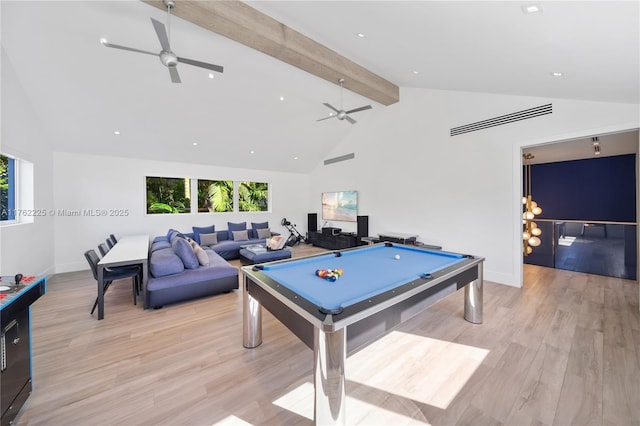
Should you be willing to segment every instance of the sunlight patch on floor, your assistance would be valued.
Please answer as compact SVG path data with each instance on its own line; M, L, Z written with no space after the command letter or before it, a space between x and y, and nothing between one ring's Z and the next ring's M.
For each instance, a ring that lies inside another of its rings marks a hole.
M570 246L575 242L576 238L576 237L569 236L565 236L558 239L558 245L565 246Z
M346 401L346 424L373 425L402 425L406 424L425 425L429 424L393 411L378 407L360 400L347 396ZM310 420L313 420L314 386L309 382L305 382L272 403L280 407L295 413Z
M405 398L445 409L461 390L488 354L488 350L398 331L393 331L347 359L346 375L348 380L379 389Z
M251 424L233 415L230 415L218 422L214 423L214 426L252 426Z

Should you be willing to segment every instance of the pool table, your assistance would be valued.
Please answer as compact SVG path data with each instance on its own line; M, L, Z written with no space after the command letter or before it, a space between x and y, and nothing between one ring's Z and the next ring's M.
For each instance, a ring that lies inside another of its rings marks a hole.
M265 307L314 352L314 375L315 397L314 418L315 424L345 424L345 363L347 353L369 343L439 300L461 288L465 289L464 314L465 320L475 323L482 323L482 268L484 259L476 256L434 250L394 243L383 243L369 246L329 252L313 256L243 267L241 276L243 292L243 346L253 349L262 343L261 307ZM334 281L317 276L316 270L342 269L343 274Z

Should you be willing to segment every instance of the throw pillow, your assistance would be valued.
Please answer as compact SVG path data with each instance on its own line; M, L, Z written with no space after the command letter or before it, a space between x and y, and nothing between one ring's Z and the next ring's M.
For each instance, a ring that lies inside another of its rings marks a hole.
M236 223L228 222L228 227L229 239L232 240L234 239L233 234L234 231L239 231L246 230L246 222L238 223Z
M249 234L251 239L252 238L261 238L258 235L257 230L260 229L269 228L268 222L257 223L253 222L251 224L251 231Z
M217 234L216 233L213 233L209 234L200 234L200 240L201 240L200 244L204 246L212 246L218 244Z
M243 230L241 231L233 231L233 240L236 241L244 241L249 240L248 236L248 232L247 230Z
M197 244L201 244L200 235L201 234L210 234L215 232L215 225L210 225L212 226L202 227L192 227L192 228L194 235L194 239L199 243Z
M271 233L269 228L258 228L257 230L256 228L257 234L257 238L262 239L270 238L271 237Z
M195 269L199 267L199 263L197 258L192 247L186 239L182 238L175 238L172 244L172 248L175 254L181 259L183 263L185 268L190 269Z
M197 245L193 247L194 251L200 265L203 266L209 266L209 261L210 263L209 257L205 250L201 247L201 246Z

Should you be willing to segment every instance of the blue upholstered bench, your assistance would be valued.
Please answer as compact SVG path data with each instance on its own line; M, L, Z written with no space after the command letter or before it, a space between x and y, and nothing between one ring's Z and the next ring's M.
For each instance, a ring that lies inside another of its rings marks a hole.
M255 253L245 248L241 248L239 252L241 263L245 265L262 263L279 260L291 258L292 253L290 249L286 248L279 250L268 251L261 253Z

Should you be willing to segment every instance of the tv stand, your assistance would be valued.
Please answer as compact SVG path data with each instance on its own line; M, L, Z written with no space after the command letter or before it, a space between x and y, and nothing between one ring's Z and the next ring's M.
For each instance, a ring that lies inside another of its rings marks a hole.
M315 231L310 231L308 234L308 242L315 246L325 248L331 250L345 249L358 246L358 237L352 233L341 233L336 235L332 235Z

